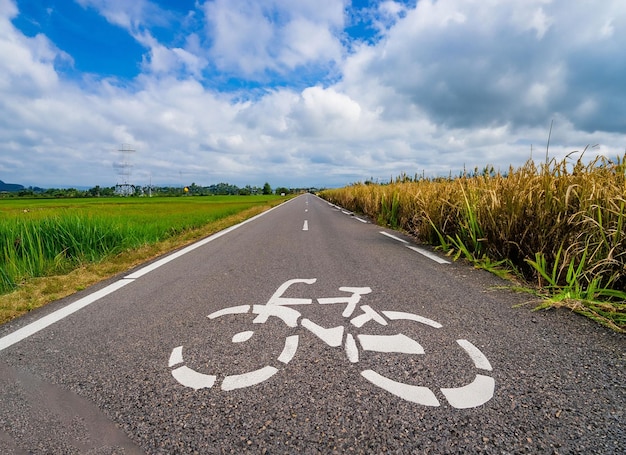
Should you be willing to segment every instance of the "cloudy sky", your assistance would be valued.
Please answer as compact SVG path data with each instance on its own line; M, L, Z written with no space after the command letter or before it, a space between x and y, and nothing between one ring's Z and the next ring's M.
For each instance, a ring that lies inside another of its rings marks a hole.
M399 1L287 0L0 0L0 181L47 187L111 185L128 179L135 184L210 184L220 182L242 185L303 186L341 186L370 178L386 180L403 172L431 176L492 165L503 170L523 164L529 157L544 160L550 123L554 122L549 153L556 158L592 145L588 155L622 156L626 148L626 3L622 0L410 0Z

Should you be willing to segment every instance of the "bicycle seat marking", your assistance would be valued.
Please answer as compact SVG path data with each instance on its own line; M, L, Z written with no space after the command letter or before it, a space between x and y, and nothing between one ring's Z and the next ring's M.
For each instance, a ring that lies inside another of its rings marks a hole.
M291 279L282 284L264 305L242 305L225 308L207 315L209 320L217 320L226 316L255 315L252 324L265 324L270 317L279 319L289 328L304 327L331 347L343 347L349 362L357 364L363 352L392 353L412 355L425 355L425 350L419 342L402 333L391 335L381 335L362 333L352 334L343 326L325 328L306 318L292 306L313 304L313 299L285 297L285 293L292 285L301 284L311 285L318 280L313 279ZM216 371L211 374L202 373L186 366L183 356L183 345L172 349L169 360L172 375L179 384L196 390L218 386L223 392L254 386L268 380L280 370L276 366L268 365L244 373L227 375L222 371ZM317 303L323 305L346 304L341 316L349 320L349 325L361 330L368 322L386 326L396 321L410 321L436 329L443 328L439 322L412 313L386 310L377 311L367 305L358 305L362 297L373 291L368 287L340 287L339 291L349 294L340 297L318 298ZM483 373L492 371L492 366L484 354L468 340L459 339L455 341L469 358L478 371L473 381L461 387L438 389L451 407L460 409L482 406L494 396L495 380ZM363 369L361 376L374 385L404 400L421 405L435 407L441 405L437 396L430 388L396 381L372 369ZM279 364L286 365L295 357L299 343L299 335L290 335L285 338L283 349L276 358ZM231 341L236 344L244 343L252 338L255 330L245 330L234 335ZM360 314L355 315L358 307Z

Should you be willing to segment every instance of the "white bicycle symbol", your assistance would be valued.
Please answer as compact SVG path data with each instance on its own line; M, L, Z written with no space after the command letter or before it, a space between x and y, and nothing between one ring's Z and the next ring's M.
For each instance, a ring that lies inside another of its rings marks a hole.
M288 288L296 283L313 284L318 280L314 279L291 279L282 284L265 305L245 305L226 308L208 315L209 319L214 320L229 315L252 314L256 315L252 322L256 324L265 324L271 316L277 318L290 328L304 327L331 347L343 346L350 362L359 363L360 350L383 353L424 354L424 349L418 342L401 333L390 335L357 334L356 338L343 326L325 328L306 318L290 306L314 304L312 299L283 297ZM210 374L201 373L185 365L182 345L172 350L169 360L172 375L182 385L195 390L214 387L218 381L222 390L227 391L253 386L269 379L278 372L278 368L270 365L240 374L228 375L221 371ZM472 382L462 387L439 389L450 405L455 408L468 408L480 406L490 400L494 395L495 382L492 377L477 373ZM440 402L433 391L427 387L408 384L396 381L371 369L366 369L360 373L368 381L394 395L411 402L428 406L439 406ZM358 329L371 321L386 327L392 321L404 320L420 323L437 329L443 326L437 322L412 313L395 311L376 311L367 305L359 305L360 313L349 320L350 324ZM353 315L362 296L371 293L370 287L339 287L340 292L350 293L349 296L316 299L319 304L346 304L342 316L347 319ZM470 358L478 370L493 371L489 361L479 349L467 340L459 339L457 343ZM282 351L276 360L285 366L294 358L299 344L299 335L291 335L286 337ZM242 343L251 339L255 331L245 330L232 336L232 343Z

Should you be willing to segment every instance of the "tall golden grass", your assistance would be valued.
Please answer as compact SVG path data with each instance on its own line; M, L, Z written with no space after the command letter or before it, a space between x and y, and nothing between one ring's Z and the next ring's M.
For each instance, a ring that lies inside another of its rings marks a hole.
M323 198L349 209L366 215L382 224L403 230L422 241L436 245L457 258L462 256L485 268L504 267L550 295L546 305L556 306L564 305L594 318L618 331L626 331L626 234L623 229L626 222L626 156L611 160L600 156L587 164L581 159L571 160L569 156L560 161L554 160L538 164L531 160L518 168L510 167L506 173L495 172L492 167L454 177L432 179L400 177L392 184L355 184L344 188L327 190L320 194Z

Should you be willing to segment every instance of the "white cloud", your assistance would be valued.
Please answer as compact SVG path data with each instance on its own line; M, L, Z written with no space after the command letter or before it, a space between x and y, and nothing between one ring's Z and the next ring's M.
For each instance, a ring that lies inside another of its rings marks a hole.
M17 15L19 11L14 1L10 0L0 0L0 16L4 19L11 19Z
M289 69L295 69L300 65L318 61L338 61L341 56L341 45L326 26L315 23L303 18L298 18L288 23L281 34L281 40L285 43L277 58L278 62ZM310 38L315 36L315 40Z
M135 0L131 1L123 0L74 0L84 8L93 8L99 11L102 16L106 18L108 22L126 29L132 32L136 32L140 26L148 21L163 22L163 13L155 4L145 0Z
M545 34L548 30L552 22L551 18L547 17L542 8L538 8L533 14L532 18L531 23L532 28L536 31L537 35L537 39L541 40Z
M554 21L550 14L547 14L543 6L549 7L551 1L547 0L531 0L523 3L511 4L511 15L510 20L515 28L522 32L534 32L536 40L541 41L545 35L550 29Z
M605 13L612 12L611 23L622 22L625 17L625 6L618 10L616 2L605 2L599 15L591 5L559 1L498 2L494 1L474 2L467 0L440 2L423 0L391 29L375 48L363 47L347 59L344 66L344 85L349 91L357 87L368 87L368 98L380 97L373 101L385 106L385 112L389 113L390 101L414 104L435 122L456 127L472 127L493 124L533 125L546 122L554 111L579 104L578 84L594 87L590 79L578 81L576 73L593 62L592 51L569 37L576 28L571 19L587 14L595 17L591 22L606 23ZM596 97L604 96L598 89ZM613 37L611 42L617 42L618 37Z
M170 17L154 18L158 8L147 2L80 0L82 6L96 9L111 22L125 28L145 49L141 75L129 82L112 79L68 80L58 68L73 61L43 34L27 38L11 22L18 12L14 2L0 0L0 172L0 180L37 185L111 185L116 178L113 162L120 159L114 152L122 142L135 147L133 175L141 183L191 183L208 184L225 180L235 184L310 185L339 185L372 177L385 180L402 172L433 175L491 164L505 170L509 164L522 164L530 155L531 145L536 159L543 157L550 122L554 120L550 154L561 155L599 142L598 152L616 155L624 151L626 61L621 57L626 36L626 4L618 0L606 0L600 3L538 0L519 2L452 0L420 0L414 9L396 2L383 2L367 14L377 14L378 37L374 42L345 42L343 1L217 0L201 4L208 30L190 30L175 44L160 41L150 24L169 22ZM243 83L269 80L277 73L281 83L248 91L219 92L211 78L243 77ZM309 76L318 70L321 80L307 81ZM335 83L323 78L331 72Z
M125 29L140 44L148 50L142 60L142 66L145 71L162 74L177 74L181 71L199 78L202 71L208 64L199 47L197 34L192 33L187 37L186 44L190 49L178 47L169 47L161 43L150 33L149 28L153 26L181 26L179 19L173 14L163 10L155 4L146 0L138 0L130 2L123 0L75 0L85 8L94 8L110 23ZM191 17L188 15L182 22L184 22Z
M316 1L296 1L272 0L260 2L253 0L215 0L205 2L204 8L211 45L210 54L219 69L252 78L262 77L266 71L282 73L302 65L321 64L337 61L341 56L341 46L339 38L343 24L343 2L330 0Z
M180 47L169 48L161 44L147 33L142 36L141 40L144 45L149 48L148 54L144 56L142 64L144 71L152 73L163 74L178 74L182 71L184 73L189 74L199 79L203 70L208 63L205 59Z
M45 35L39 34L30 38L18 33L10 20L17 14L17 10L13 8L4 0L1 9L5 15L0 16L0 68L0 88L8 91L19 92L28 92L35 90L37 94L50 89L58 85L58 77L54 67L55 60L63 60L71 63L71 57L56 48Z
M259 4L253 3L249 7L238 9L228 7L230 2L215 1L205 3L207 19L210 25L213 44L211 54L219 68L230 71L239 70L246 75L265 69L268 65L272 65L269 50L269 46L273 39L274 31L268 18L264 17Z
M331 137L335 138L351 134L357 126L360 119L361 111L359 104L345 95L337 92L333 89L324 89L320 87L312 87L304 90L301 95L302 102L295 106L290 116L294 129L305 137L312 136Z

